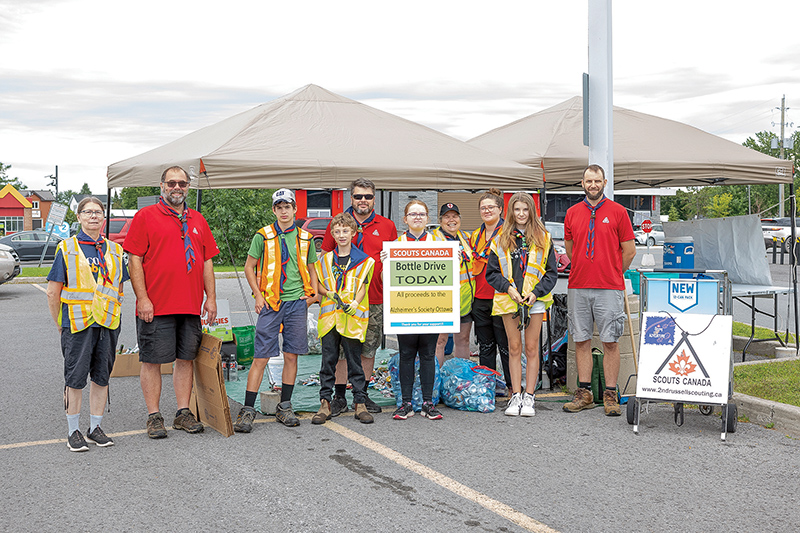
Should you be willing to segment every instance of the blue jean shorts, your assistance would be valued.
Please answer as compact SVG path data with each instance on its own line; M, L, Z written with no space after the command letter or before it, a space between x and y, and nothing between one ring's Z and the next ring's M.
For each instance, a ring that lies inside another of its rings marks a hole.
M266 358L277 357L281 355L281 348L279 344L279 334L282 334L283 340L282 351L291 354L308 354L307 319L307 307L305 299L296 301L282 302L277 312L268 305L263 307L257 321L254 348L254 358Z

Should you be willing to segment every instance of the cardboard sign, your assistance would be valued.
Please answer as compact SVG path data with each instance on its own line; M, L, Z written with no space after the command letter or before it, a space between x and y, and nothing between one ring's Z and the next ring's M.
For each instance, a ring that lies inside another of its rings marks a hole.
M231 324L229 303L227 299L216 300L217 306L217 315L215 321L209 324L206 318L201 318L203 332L219 338L224 342L230 342L234 340Z
M460 331L459 243L454 241L389 241L383 243L383 249L389 254L384 266L384 334L408 333L451 333Z
M119 377L140 376L141 363L137 352L123 354L117 353L115 357L115 362L110 377ZM161 364L161 374L172 374L173 370L173 363Z
M727 404L730 373L732 333L732 317L728 315L714 315L651 313L647 312L642 315L643 325L641 330L637 387L636 396L648 399L660 399L676 402L711 404Z
M218 338L207 334L203 334L201 345L194 363L194 380L192 394L190 401L190 409L198 420L215 429L226 437L233 435L233 429L228 400L221 365L221 349L222 341Z

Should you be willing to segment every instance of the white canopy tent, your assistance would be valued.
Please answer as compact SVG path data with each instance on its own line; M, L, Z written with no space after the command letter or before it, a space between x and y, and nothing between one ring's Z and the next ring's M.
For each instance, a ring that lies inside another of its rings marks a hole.
M327 189L346 188L353 179L360 177L371 179L379 189L393 190L454 189L478 190L491 187L523 189L536 189L542 185L541 170L516 163L509 159L480 149L426 127L338 95L315 85L308 85L295 92L201 129L160 147L111 165L108 169L108 187L141 186L156 185L164 169L179 164L192 174L193 185L202 188L288 188Z

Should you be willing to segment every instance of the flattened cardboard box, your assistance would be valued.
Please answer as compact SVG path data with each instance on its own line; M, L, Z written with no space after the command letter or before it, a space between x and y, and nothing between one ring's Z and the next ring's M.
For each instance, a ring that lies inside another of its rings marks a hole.
M222 373L220 352L222 343L220 339L208 334L203 334L201 345L194 363L194 382L190 404L190 408L199 421L215 429L227 437L233 435L233 428L223 374Z
M141 363L139 360L139 355L138 351L133 353L121 354L116 354L114 366L110 377L119 377L138 376L140 375ZM171 363L161 365L161 374L172 374L173 370L173 364Z

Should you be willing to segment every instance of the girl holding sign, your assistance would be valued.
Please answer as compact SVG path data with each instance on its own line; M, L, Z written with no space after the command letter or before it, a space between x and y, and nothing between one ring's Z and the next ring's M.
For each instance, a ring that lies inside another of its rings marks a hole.
M422 416L434 420L442 419L442 414L438 411L432 401L435 375L435 355L438 333L426 333L424 334L398 334L399 356L399 375L402 394L402 402L393 415L394 420L404 420L414 414L411 402L413 390L415 361L418 354L420 359L419 371L423 403L421 410ZM409 229L398 237L398 241L422 241L439 240L425 230L428 220L428 209L426 204L416 199L407 204L404 211L404 221Z
M491 244L486 276L486 280L495 290L492 314L502 316L509 347L509 366L513 394L505 411L508 416L535 416L534 402L539 370L539 341L544 311L553 303L552 291L557 280L557 264L550 236L537 214L533 198L528 193L518 192L511 197L507 216L500 234ZM523 333L527 360L526 391L522 394L521 383L521 358Z

